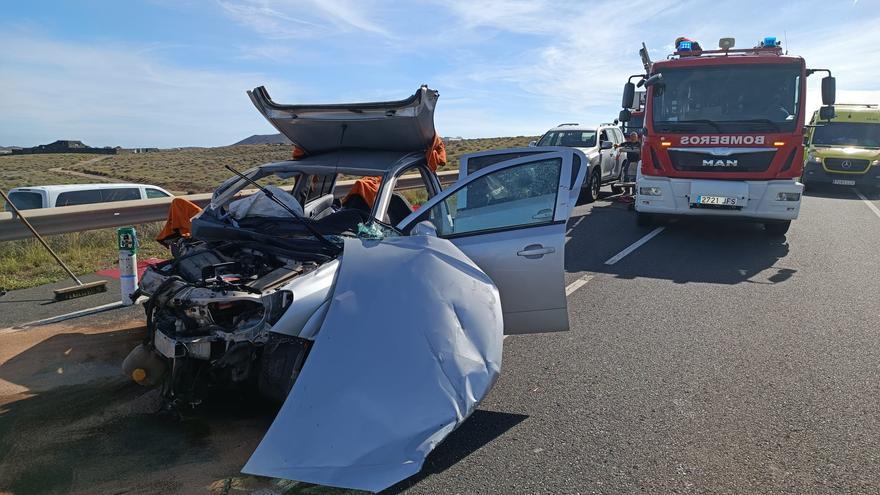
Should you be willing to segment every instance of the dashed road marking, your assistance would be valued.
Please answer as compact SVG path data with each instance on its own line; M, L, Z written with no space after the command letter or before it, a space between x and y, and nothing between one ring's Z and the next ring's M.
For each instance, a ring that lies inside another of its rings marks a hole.
M857 189L852 189L864 203L880 218L880 209L875 205L863 194Z
M614 265L622 259L659 234L665 230L665 226L660 226L653 230L614 256L608 259L604 264L609 265Z
M581 277L576 280L570 284L566 287L565 292L566 296L568 296L589 282L594 276L589 274Z

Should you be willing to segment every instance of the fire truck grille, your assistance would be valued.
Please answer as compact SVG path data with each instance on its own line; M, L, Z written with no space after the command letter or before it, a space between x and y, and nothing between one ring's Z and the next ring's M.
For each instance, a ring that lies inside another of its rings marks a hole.
M701 172L762 172L768 169L776 152L774 151L732 154L728 156L718 156L706 153L670 150L669 153L673 168L680 171Z
M849 159L829 158L825 158L824 161L825 166L829 171L848 172L863 172L867 171L869 164L868 160Z

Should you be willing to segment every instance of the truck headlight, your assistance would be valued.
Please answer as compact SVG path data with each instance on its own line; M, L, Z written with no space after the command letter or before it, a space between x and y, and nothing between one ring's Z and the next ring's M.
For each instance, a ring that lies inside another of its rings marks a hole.
M785 192L778 192L776 197L776 201L799 201L801 197L801 193Z
M662 189L659 187L639 187L639 195L650 196L662 196Z

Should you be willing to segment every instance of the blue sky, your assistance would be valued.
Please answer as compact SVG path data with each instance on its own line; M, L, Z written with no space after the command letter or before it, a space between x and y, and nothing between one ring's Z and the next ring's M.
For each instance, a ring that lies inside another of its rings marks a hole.
M808 67L831 67L838 79L838 102L880 102L878 70L880 39L880 0L770 1L719 2L678 0L586 1L542 0L519 1L431 0L400 2L367 0L217 0L10 2L0 18L0 145L34 145L60 139L80 139L94 146L218 146L232 143L251 134L274 132L249 102L244 91L265 84L276 101L287 103L362 101L405 98L424 82L441 92L436 118L438 130L445 136L481 137L537 134L560 122L593 123L612 120L618 111L621 88L627 76L641 71L637 51L644 40L655 59L666 57L676 36L688 35L710 48L723 36L736 36L738 46L751 46L765 35L785 37L791 54L805 57ZM817 105L818 78L809 80L811 105Z

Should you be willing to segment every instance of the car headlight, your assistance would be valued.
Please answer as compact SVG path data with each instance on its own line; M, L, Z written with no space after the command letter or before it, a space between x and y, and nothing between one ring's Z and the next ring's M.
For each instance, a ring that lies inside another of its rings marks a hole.
M801 197L801 193L785 192L778 192L776 197L776 201L799 201Z
M639 195L650 196L662 196L662 189L659 187L639 187Z
M880 159L876 160L873 160L870 165L873 166L880 166Z
M268 309L267 321L271 324L275 324L286 311L293 301L295 295L291 292L286 290L279 290L263 297L263 301Z
M822 159L818 156L812 153L808 153L808 162L819 164L823 163L822 162Z

